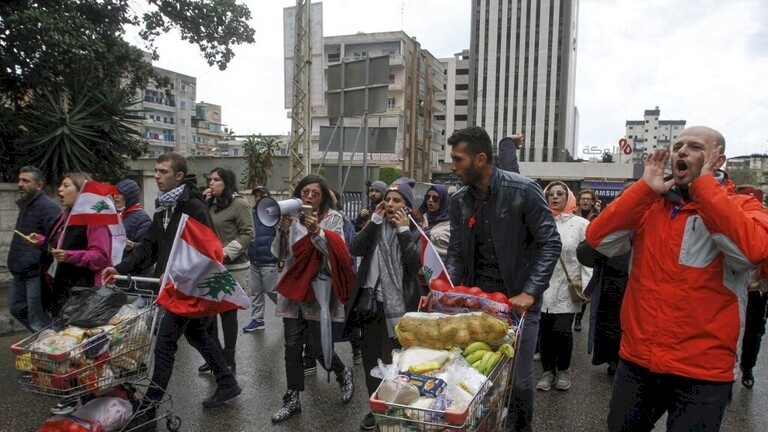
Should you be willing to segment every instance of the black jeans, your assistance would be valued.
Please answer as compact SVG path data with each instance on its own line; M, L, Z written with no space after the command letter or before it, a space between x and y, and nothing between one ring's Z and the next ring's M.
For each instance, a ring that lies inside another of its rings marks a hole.
M574 319L574 313L555 314L546 313L542 313L541 320L541 361L544 372L551 372L564 371L570 368L571 358L573 347L573 339L572 326Z
M166 310L159 324L155 353L155 364L152 379L156 386L151 386L147 393L147 397L156 401L161 400L170 380L175 361L175 354L178 348L178 341L183 333L189 344L200 352L207 363L211 365L212 370L216 378L217 385L221 388L225 388L237 385L235 378L227 366L221 351L210 336L209 331L210 322L213 318L192 319L180 316Z
M386 323L383 311L383 303L379 301L377 312L363 323L362 330L361 345L362 363L365 374L366 385L369 396L373 394L381 383L381 379L370 376L371 370L378 365L379 358L386 364L392 364L392 349L398 349L401 347L397 340L389 337L387 330Z
M607 422L609 432L640 432L651 431L664 412L668 413L666 430L671 432L694 431L719 431L732 384L691 379L673 375L652 373L647 369L621 359L618 365L614 381Z
M302 353L305 341L305 335L308 334L310 339L307 341L307 345L317 358L319 364L324 367L322 348L315 348L315 344L319 344L319 332L310 331L310 322L303 317L300 313L298 318L283 318L285 347L285 356L284 358L288 390L304 391L304 366ZM345 366L337 355L334 350L332 353L331 370L339 377L344 370Z
M745 329L742 344L742 350L740 364L742 370L751 369L755 367L762 340L766 330L766 304L768 301L768 295L762 294L758 291L750 291L748 294L747 308L745 322Z

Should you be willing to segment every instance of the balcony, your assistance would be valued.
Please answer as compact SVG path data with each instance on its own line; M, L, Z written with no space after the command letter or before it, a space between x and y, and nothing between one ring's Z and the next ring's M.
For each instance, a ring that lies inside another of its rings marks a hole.
M146 107L166 111L176 112L176 105L174 100L166 98L151 96L148 95L143 98Z
M390 54L389 57L389 61L390 67L403 67L405 64L405 56L401 54Z

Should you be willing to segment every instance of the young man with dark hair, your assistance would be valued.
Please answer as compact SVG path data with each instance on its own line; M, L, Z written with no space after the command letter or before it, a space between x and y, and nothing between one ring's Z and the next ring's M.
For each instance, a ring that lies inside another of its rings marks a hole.
M553 216L541 190L537 183L519 174L502 170L494 166L491 141L486 131L476 125L454 132L447 142L451 145L452 170L465 186L452 196L450 211L451 230L446 267L454 284L480 287L485 292L502 292L509 297L510 306L520 313L527 311L523 329L507 423L508 427L518 431L532 431L534 389L533 382L533 359L538 332L542 293L546 290L561 251L561 242Z
M186 214L214 230L208 209L197 186L196 176L187 174L187 160L178 153L170 152L159 156L155 166L155 179L160 193L156 201L156 208L152 223L141 244L126 259L116 266L106 268L103 272L104 280L116 274L130 274L155 263L154 275L159 278L165 271L175 236L182 214ZM184 335L189 343L202 354L214 373L218 387L214 394L203 401L203 407L216 407L239 395L241 390L232 372L228 367L222 352L211 337L208 331L215 316L197 319L186 318L166 310L159 325L155 353L155 364L152 380L155 385L149 388L146 397L155 402L160 402L170 380L174 365L178 339ZM151 407L144 416L147 421L153 421L156 411Z

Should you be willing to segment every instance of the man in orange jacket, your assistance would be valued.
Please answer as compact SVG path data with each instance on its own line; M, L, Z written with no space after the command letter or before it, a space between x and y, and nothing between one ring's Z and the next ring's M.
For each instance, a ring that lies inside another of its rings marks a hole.
M728 397L734 378L738 339L743 320L750 270L768 258L768 213L755 198L734 194L733 184L719 168L725 163L725 140L719 132L707 127L698 126L685 129L667 150L658 150L646 157L643 177L594 220L587 229L587 242L599 252L611 257L633 249L632 266L621 312L622 340L607 422L610 431L649 431L664 412L668 412L667 431L719 430ZM671 155L671 177L664 178L665 168Z

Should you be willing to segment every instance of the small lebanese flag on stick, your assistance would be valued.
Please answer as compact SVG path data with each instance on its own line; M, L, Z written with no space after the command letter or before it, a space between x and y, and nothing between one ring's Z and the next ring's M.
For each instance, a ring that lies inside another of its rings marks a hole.
M416 223L410 215L407 216L417 228L420 234L421 250L420 258L422 265L422 272L429 287L433 279L442 279L453 288L454 286L452 282L445 266L436 249L418 223Z
M117 189L112 185L90 181L86 181L82 187L71 209L67 225L110 225L120 223L117 210L109 196L119 194Z
M157 303L173 313L189 318L202 318L237 309L248 309L251 300L234 278L222 264L224 257L222 245L215 232L205 225L186 214L182 214L168 261Z
M111 249L112 266L121 262L126 243L126 233L113 201L110 196L119 194L118 190L112 185L87 180L82 187L74 203L67 221L66 226L79 225L107 225L112 236Z

